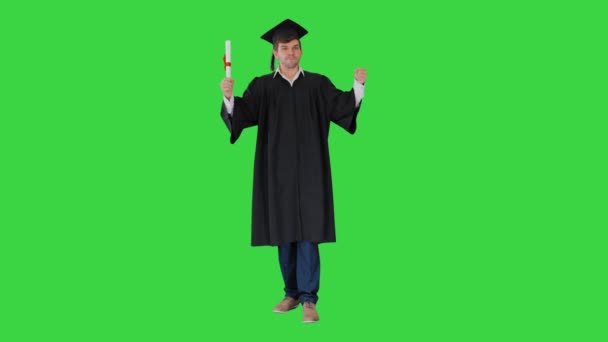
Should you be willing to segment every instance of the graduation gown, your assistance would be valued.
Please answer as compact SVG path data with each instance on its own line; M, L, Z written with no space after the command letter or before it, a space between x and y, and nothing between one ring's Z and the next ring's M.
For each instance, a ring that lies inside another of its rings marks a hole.
M273 73L253 79L242 97L234 97L233 115L228 114L222 103L221 116L230 133L230 143L234 145L245 128L258 125L254 170L251 242L252 246L270 245L274 246L291 242L305 240L321 243L326 242L336 242L332 185L328 141L331 121L353 135L356 130L356 120L359 108L355 106L354 90L344 92L337 89L326 76L309 72L300 74L292 86L281 75Z

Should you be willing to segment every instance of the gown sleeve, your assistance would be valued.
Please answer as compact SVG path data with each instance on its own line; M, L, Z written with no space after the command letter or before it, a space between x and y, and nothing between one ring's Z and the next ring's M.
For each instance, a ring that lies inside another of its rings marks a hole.
M222 102L221 111L221 118L225 123L230 133L230 143L234 144L237 140L245 128L257 125L258 123L258 112L259 101L257 87L257 78L253 79L245 91L242 97L234 96L234 105L232 114L228 113L224 104Z
M322 89L321 89L325 102L325 107L328 112L327 114L331 122L333 122L341 127L351 134L354 134L356 130L356 120L362 101L360 102L359 106L355 106L355 100L354 91L352 90L345 92L337 89L327 77L324 77L322 83Z

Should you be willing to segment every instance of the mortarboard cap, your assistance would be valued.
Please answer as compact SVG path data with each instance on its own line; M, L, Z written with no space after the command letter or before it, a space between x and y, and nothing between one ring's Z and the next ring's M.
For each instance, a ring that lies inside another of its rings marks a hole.
M283 40L300 39L309 32L301 26L290 19L287 19L277 25L260 37L272 44L279 40Z

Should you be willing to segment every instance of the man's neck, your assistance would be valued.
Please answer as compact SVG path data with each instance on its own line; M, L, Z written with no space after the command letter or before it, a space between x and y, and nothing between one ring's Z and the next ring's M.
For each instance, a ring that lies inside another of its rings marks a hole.
M285 77L290 80L293 80L295 76L300 70L299 65L295 66L295 68L286 68L282 66L284 65L280 65L279 68L281 74Z

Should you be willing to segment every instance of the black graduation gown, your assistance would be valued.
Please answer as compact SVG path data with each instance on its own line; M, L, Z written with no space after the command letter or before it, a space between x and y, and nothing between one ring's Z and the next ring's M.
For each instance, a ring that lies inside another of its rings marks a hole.
M337 89L326 76L309 72L301 73L292 86L277 73L254 78L245 91L243 97L234 97L233 116L229 115L222 103L221 116L230 131L230 143L235 143L244 129L251 126L258 126L254 171L251 246L270 245L274 246L295 241L307 240L319 243L335 241L334 211L328 141L330 121L354 135L359 107L355 107L354 91L343 92Z

